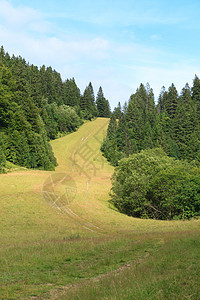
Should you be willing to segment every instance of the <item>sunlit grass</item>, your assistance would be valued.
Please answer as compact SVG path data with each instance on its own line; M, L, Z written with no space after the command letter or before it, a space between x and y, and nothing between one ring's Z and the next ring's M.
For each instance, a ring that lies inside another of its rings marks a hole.
M70 288L68 293L57 295L59 299L130 299L139 299L143 300L150 299L199 299L200 292L199 281L200 257L200 238L199 234L190 233L179 236L164 235L162 245L153 251L146 258L133 261L132 264L121 270L120 269L116 272L112 272L105 276L100 276L93 280L88 281Z
M161 269L164 268L169 274L171 269L166 269L166 264L171 256L174 261L174 273L177 268L178 253L184 252L188 262L192 266L195 259L199 259L196 250L200 245L191 242L196 240L199 230L200 220L184 221L164 221L135 219L119 213L111 207L108 201L111 184L110 179L113 169L102 156L100 150L100 142L103 138L108 123L106 119L99 118L92 122L87 122L76 132L56 140L51 143L58 161L58 166L55 172L50 172L33 170L15 169L13 165L13 172L0 175L0 299L26 299L31 297L50 298L62 297L66 298L70 290L73 297L86 295L84 299L96 299L91 296L94 290L100 298L107 297L107 299L134 299L133 288L138 287L137 298L141 289L141 299L146 299L151 285L155 285L154 297L161 287ZM61 181L54 187L55 197L46 198L44 185L55 176L61 176L63 174L69 175L69 188L73 187L70 182L76 183L76 195L68 205L65 195L66 181L63 186ZM136 263L138 272L137 276L132 273L132 269L125 270L116 277L111 272L128 263ZM101 278L98 284L91 285L90 279L110 272L111 274ZM184 282L184 275L190 267L183 261L183 267L181 275ZM191 271L194 286L196 290L196 273ZM70 284L79 284L81 282L83 286L70 289ZM186 284L181 295L190 293ZM166 283L166 292L172 285L173 280ZM62 203L63 207L55 206L54 200ZM85 148L90 150L83 155L79 155ZM90 164L83 158L89 156ZM157 299L164 299L165 292ZM174 250L179 247L179 252L174 254ZM149 270L152 268L156 271L152 274ZM142 259L141 263L137 264L138 259ZM177 296L180 293L177 287ZM123 289L128 293L123 293ZM179 234L181 238L179 242Z

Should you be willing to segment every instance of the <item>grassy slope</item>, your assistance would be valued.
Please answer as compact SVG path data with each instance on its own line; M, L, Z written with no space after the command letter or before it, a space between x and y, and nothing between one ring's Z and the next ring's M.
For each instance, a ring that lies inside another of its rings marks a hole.
M85 124L77 132L51 142L59 165L54 172L22 170L0 175L0 299L18 299L43 297L70 299L74 298L81 299L152 299L165 299L168 294L170 299L182 299L187 296L196 299L198 291L196 266L199 266L199 220L172 222L134 219L119 213L109 207L108 201L111 184L110 179L113 169L100 154L100 142L105 134L108 123L106 119L99 118ZM189 278L183 274L193 273ZM121 267L128 263L128 268Z

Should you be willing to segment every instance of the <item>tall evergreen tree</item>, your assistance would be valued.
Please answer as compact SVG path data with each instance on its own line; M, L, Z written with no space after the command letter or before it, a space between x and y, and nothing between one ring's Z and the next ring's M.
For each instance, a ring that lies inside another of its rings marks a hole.
M84 118L87 119L91 119L93 117L97 116L97 109L95 104L95 100L94 91L91 82L90 82L88 86L86 88L82 97L81 98L80 103L80 107L83 112Z
M71 106L78 106L80 104L80 100L81 96L80 93L80 89L78 88L74 78L70 79L67 79L64 83L64 101L63 99L64 104Z
M165 106L167 112L170 118L173 118L175 115L179 100L178 95L178 93L174 84L172 82L172 84L169 88L166 101Z
M158 113L160 114L166 111L165 107L167 100L167 93L164 86L163 86L159 95L157 109Z
M90 82L87 88L88 89L90 93L92 106L95 106L95 96L93 87L91 82Z
M98 116L101 117L110 117L110 108L109 101L105 99L102 87L100 87L97 94L96 101L97 108L98 112Z
M171 125L171 133L172 139L176 142L179 152L178 158L184 159L188 159L192 160L194 152L196 152L199 145L199 137L200 139L199 130L199 125L198 123L196 109L191 97L191 91L188 84L182 89L180 100L182 99L178 107L175 115Z
M105 102L104 106L105 104L104 109L104 117L109 118L110 118L111 114L111 111L109 102L106 98L105 100Z
M194 102L196 107L199 114L199 121L200 119L200 80L196 74L195 77L193 81L192 94L192 99Z
M97 108L98 112L98 116L100 117L104 117L104 116L105 100L103 92L102 87L100 87L97 94L96 101Z
M118 101L118 106L114 108L114 109L113 113L116 119L119 119L122 113L121 103L119 102Z

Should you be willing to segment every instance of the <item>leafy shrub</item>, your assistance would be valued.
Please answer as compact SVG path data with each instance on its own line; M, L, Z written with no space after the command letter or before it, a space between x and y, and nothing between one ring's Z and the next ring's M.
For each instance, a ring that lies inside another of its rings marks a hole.
M165 219L180 218L188 218L199 215L200 211L200 169L191 164L168 157L162 149L153 149L149 150L144 150L137 154L133 154L129 158L125 158L121 160L116 168L112 178L113 187L111 193L111 202L122 212L134 217L145 218Z
M58 107L58 127L60 132L72 132L76 130L82 123L74 108L70 107L66 105L61 105L63 106Z
M3 173L4 171L5 164L6 162L4 154L1 148L0 149L0 173Z

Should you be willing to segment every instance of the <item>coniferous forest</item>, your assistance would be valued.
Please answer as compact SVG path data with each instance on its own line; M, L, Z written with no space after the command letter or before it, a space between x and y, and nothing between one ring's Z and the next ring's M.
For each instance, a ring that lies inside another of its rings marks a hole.
M112 165L116 166L112 181L111 202L122 212L135 217L146 218L166 219L181 218L188 218L200 215L200 170L199 166L200 162L200 82L199 77L195 76L192 89L187 83L179 96L174 83L169 88L167 92L163 86L159 97L158 104L155 105L153 92L148 83L146 87L142 84L130 98L129 102L121 109L120 102L111 117L107 132L107 136L102 145L101 149L104 155Z
M130 98L129 102L122 109L120 104L115 108L110 121L106 138L102 146L102 150L105 156L113 165L117 165L119 160L124 157L128 157L131 153L136 153L142 150L161 146L168 155L177 159L185 159L189 161L200 161L200 80L196 75L191 90L187 83L179 96L174 83L169 88L167 92L163 86L157 103L159 104L155 105L153 92L148 83L146 87L142 84Z
M17 165L29 168L35 168L47 170L53 170L56 165L56 160L52 151L49 141L60 136L74 131L82 124L84 120L90 120L95 117L99 116L104 117L110 117L110 106L108 100L105 99L102 88L100 86L96 101L91 81L82 95L76 83L74 78L62 82L61 75L50 67L43 66L39 68L26 62L26 60L21 57L10 56L2 46L0 50L0 172L3 172L7 160Z
M49 141L76 130L86 120L91 120L97 117L106 117L110 118L107 135L101 147L103 154L112 165L116 166L112 179L111 202L122 212L135 217L160 219L189 218L198 216L200 211L200 108L200 80L196 75L191 89L187 83L179 95L173 83L166 92L163 86L156 106L153 91L148 83L145 87L142 83L122 109L120 102L111 114L109 102L104 96L102 87L100 86L96 98L91 81L82 94L76 83L74 78L62 82L61 75L50 67L43 66L39 68L26 62L22 57L9 56L2 46L0 52L0 172L5 172L7 161L23 167L49 170L53 170L57 164Z

